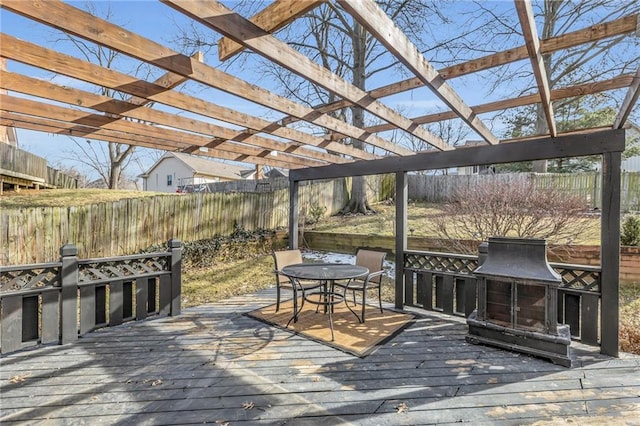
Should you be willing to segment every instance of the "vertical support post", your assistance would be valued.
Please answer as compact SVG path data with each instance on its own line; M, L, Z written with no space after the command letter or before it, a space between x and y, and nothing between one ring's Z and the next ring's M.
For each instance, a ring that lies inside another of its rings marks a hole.
M289 211L289 249L297 249L299 244L298 238L299 206L299 201L298 197L299 193L299 181L290 180L289 191L290 213Z
M171 272L171 306L169 315L176 316L181 313L181 267L182 245L179 239L170 239L168 242L168 247L171 254L171 266L170 264Z
M611 356L618 357L619 353L619 280L620 258L620 204L621 162L621 152L603 153L602 164L602 196L601 233L601 250L600 254L601 268L601 292L602 296L601 305L601 353Z
M78 260L78 251L76 246L71 244L67 244L60 248L61 262L61 280L60 315L61 345L78 340L78 326L77 322L78 314L78 285L79 281Z
M402 310L404 303L404 253L407 248L407 234L406 230L407 224L408 192L407 177L406 172L396 172L396 186L395 190L396 196L395 248L395 275L395 307Z

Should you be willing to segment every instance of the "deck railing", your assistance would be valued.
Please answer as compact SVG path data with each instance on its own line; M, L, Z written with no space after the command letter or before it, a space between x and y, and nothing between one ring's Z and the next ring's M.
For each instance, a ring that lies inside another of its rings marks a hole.
M459 316L468 317L477 305L477 283L473 271L478 265L478 256L434 252L404 251L405 285L405 305ZM550 263L551 267L562 277L563 283L558 292L558 323L570 325L572 338L590 345L599 345L600 289L600 268L581 265Z
M181 275L181 259L182 247L179 240L172 239L168 243L168 250L163 252L94 259L78 259L76 246L69 244L60 249L61 261L49 263L0 267L0 353L7 353L41 344L68 343L87 333L103 327L119 325L127 321L141 320L154 316L178 315L180 311Z

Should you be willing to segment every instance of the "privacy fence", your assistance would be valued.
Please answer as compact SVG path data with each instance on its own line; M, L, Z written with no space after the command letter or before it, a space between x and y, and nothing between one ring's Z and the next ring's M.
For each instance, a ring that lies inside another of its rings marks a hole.
M600 173L560 174L514 173L487 175L429 175L419 174L409 175L408 184L408 195L411 199L437 203L450 200L453 195L459 190L471 189L484 183L500 182L506 186L524 182L531 182L538 188L555 188L582 197L587 205L593 208L601 208L601 193L602 185ZM621 211L640 211L640 172L624 172L621 177Z
M247 230L274 229L288 226L289 196L288 188L270 192L205 193L160 196L70 207L41 207L0 210L0 265L49 262L57 258L59 247L69 242L75 242L81 257L117 256L134 253L172 238L189 241L211 238L216 235L230 235L237 226ZM334 214L346 204L348 195L344 179L306 185L301 188L301 207L307 210L316 205L328 207L326 214Z
M216 184L215 189L221 192L161 196L71 207L41 207L0 210L0 264L14 264L47 262L57 258L58 248L70 241L76 242L81 257L115 256L133 253L175 237L183 241L190 241L231 234L237 225L247 230L287 227L289 214L288 180L284 179L274 180L237 182ZM490 179L501 179L506 185L518 179L534 179L538 186L556 185L564 190L583 194L585 200L599 205L600 178L594 174L559 175L507 174L501 175L445 176L409 175L409 196L413 199L421 199L431 202L440 202L449 198L456 188L468 186ZM307 215L314 206L326 207L326 216L338 212L348 201L350 184L349 178L303 184L300 188L301 217ZM640 210L640 173L624 173L622 181L623 208ZM367 188L371 202L393 197L394 175L367 177Z

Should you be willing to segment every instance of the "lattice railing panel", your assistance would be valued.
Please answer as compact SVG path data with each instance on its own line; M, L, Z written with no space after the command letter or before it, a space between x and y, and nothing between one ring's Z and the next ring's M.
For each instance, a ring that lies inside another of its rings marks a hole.
M91 260L85 261L79 263L79 283L85 283L95 281L104 281L122 279L134 279L140 276L145 276L159 273L169 271L170 266L169 262L170 256L160 256L132 259L120 259L92 261Z
M427 252L417 253L411 252L407 252L404 257L405 261L403 266L407 269L444 272L456 274L471 274L473 270L477 268L478 264L477 257L461 255Z
M59 272L60 268L58 264L53 265L44 265L42 266L34 265L27 269L16 269L10 268L4 269L0 269L0 292L4 292L23 291L58 286L60 281Z
M563 280L562 288L598 293L600 292L600 270L590 269L580 269L575 265L568 265L550 264L558 274L560 274Z

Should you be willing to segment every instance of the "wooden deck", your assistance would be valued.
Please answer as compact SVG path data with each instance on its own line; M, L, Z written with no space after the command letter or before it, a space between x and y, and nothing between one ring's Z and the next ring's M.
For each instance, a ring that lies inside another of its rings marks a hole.
M542 360L465 342L466 324L460 319L429 313L367 358L360 359L248 318L243 313L274 301L274 292L266 291L259 294L233 298L224 303L183 310L182 316L135 323L93 333L71 345L53 346L3 357L0 368L1 423L64 424L294 424L374 424L378 425L470 423L475 424L640 424L640 357L625 354L616 360L572 344L574 367L567 369Z

